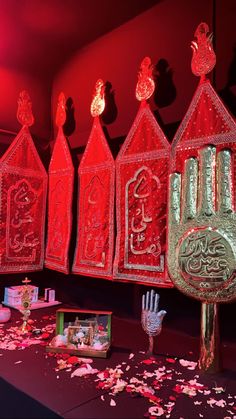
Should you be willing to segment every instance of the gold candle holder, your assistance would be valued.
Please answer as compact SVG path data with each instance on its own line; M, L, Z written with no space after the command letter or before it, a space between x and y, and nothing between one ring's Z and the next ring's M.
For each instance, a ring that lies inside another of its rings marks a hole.
M23 315L22 320L23 318L23 322L20 328L21 332L23 333L27 333L28 331L28 323L29 317L31 313L30 309L32 300L31 290L30 290L29 286L28 286L31 281L26 277L22 282L24 285L22 286L21 293L21 303L22 307L21 312Z

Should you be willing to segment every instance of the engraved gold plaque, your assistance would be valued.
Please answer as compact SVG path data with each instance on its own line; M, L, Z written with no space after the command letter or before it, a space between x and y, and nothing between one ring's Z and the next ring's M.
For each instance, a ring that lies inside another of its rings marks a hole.
M176 173L170 174L169 193L168 226L168 245L167 262L169 274L176 287L186 294L202 301L201 330L199 368L207 372L216 372L220 370L220 352L218 320L218 302L230 302L236 298L236 215L233 204L234 200L234 192L232 183L233 171L233 162L232 151L225 149L216 153L216 147L209 145L199 150L199 158L186 158L183 174Z
M236 299L236 215L233 208L232 163L232 156L230 150L222 150L217 155L215 146L207 146L199 151L199 159L191 158L186 160L183 175L176 173L170 174L168 222L168 269L172 280L179 289L188 295L207 303L226 302Z
M229 241L227 241L221 233L210 228L205 228L205 229L193 231L183 237L177 250L178 254L178 262L180 271L185 282L201 292L208 291L216 291L225 286L231 278L234 271L234 255L232 247Z

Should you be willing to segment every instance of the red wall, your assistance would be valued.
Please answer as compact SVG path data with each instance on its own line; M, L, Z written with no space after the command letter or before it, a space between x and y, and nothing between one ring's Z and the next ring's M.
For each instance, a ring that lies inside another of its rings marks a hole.
M192 74L190 69L191 53L190 44L193 38L194 30L199 22L206 21L214 32L214 39L216 44L217 62L215 73L216 88L223 91L223 97L227 99L236 94L236 88L233 82L227 88L228 72L235 73L235 49L236 4L235 0L200 0L196 1L176 0L162 0L157 5L80 50L75 55L63 68L59 70L54 80L52 95L52 108L54 117L58 93L63 89L67 97L72 97L75 108L76 130L70 138L71 146L75 147L86 144L92 123L92 119L89 111L92 93L95 82L99 77L111 82L114 89L118 115L115 121L107 127L111 138L120 137L126 135L132 123L138 108L134 93L139 65L144 56L149 55L155 65L160 58L165 58L173 70L173 79L177 92L176 99L169 105L160 109L160 114L165 124L178 121L182 118L191 99L198 81ZM1 26L0 93L0 111L1 119L0 128L15 131L20 128L16 118L17 100L19 93L22 89L27 89L32 99L35 124L31 128L32 134L39 139L38 143L42 148L46 148L48 141L52 138L51 127L51 85L50 76L46 72L46 67L37 74L21 65L17 67L12 64L11 57L20 55L20 51L14 51L11 46L5 45L3 41L11 37L11 33L5 33L4 26ZM10 140L7 136L0 134L1 142L8 144ZM151 104L153 111L157 107L153 100Z
M207 21L212 30L212 1L208 0L204 1L165 0L132 20L97 40L78 52L57 75L54 80L52 100L54 116L58 95L61 90L65 92L66 97L72 97L75 109L76 130L70 138L72 148L86 144L93 120L90 115L90 106L93 88L97 79L101 78L105 81L110 81L115 91L115 98L118 111L117 119L107 127L110 137L113 138L126 135L133 121L138 108L138 104L135 98L135 89L139 65L144 56L149 55L155 65L161 57L166 59L173 70L173 80L177 90L176 100L168 106L160 109L160 114L165 124L180 120L183 116L194 92L198 80L191 72L190 66L191 58L191 50L190 46L196 26L202 21ZM152 102L152 108L156 109L156 105Z
M50 89L44 81L37 78L32 75L7 66L2 65L0 68L0 114L1 116L0 129L3 129L18 132L20 128L20 125L16 118L18 95L23 90L28 90L32 101L32 108L35 119L35 124L30 128L31 134L38 139L39 146L43 148L50 139L51 133L50 112ZM12 139L12 136L4 135L0 132L1 144L7 146ZM2 149L0 152L2 155Z

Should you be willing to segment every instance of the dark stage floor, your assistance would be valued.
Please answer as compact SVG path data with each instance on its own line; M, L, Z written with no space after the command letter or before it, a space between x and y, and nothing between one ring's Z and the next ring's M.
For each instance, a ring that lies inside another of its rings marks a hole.
M107 359L94 358L89 367L84 359L82 364L68 364L67 358L51 356L46 352L45 347L48 343L47 334L34 342L31 334L22 340L16 339L16 331L21 323L21 314L17 311L12 309L12 320L0 328L0 368L1 372L0 391L1 405L0 418L21 418L25 417L36 418L56 417L90 419L120 418L133 419L146 417L195 418L236 418L236 343L222 341L223 371L217 374L207 375L199 371L196 364L199 351L199 337L178 331L164 325L162 333L155 341L156 356L152 359L148 358L145 353L148 344L146 336L137 320L129 320L113 316L112 327L112 351ZM43 329L52 338L55 321L55 307L32 311L31 316L35 327ZM90 367L99 371L85 376L71 376L76 369ZM59 364L65 368L59 370Z

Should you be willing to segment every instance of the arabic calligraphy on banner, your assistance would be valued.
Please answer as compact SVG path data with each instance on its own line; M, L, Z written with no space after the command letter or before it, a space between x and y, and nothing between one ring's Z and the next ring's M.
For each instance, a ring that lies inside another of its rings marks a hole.
M68 223L68 218L70 221L71 213L71 206L70 208L72 191L73 174L69 173L64 174L62 173L50 173L49 188L49 221L48 230L48 240L46 252L45 266L52 269L56 269L63 272L68 273L68 250L70 235L70 223ZM68 176L70 181L68 183Z
M74 180L74 169L68 144L61 127L59 127L58 133L54 147L49 167L49 181L48 204L48 226L46 252L44 264L47 268L56 270L68 274L69 272L69 248L72 223L72 200ZM58 114L59 121L63 122L64 120L63 109L58 106Z
M77 242L73 266L73 272L82 275L92 276L110 279L112 278L114 239L114 215L115 173L114 160L108 145L100 122L99 115L104 108L104 100L101 88L103 81L99 79L95 86L95 95L91 107L94 118L92 129L78 170L79 178L78 223Z
M73 269L74 272L89 274L98 276L111 277L113 246L113 224L110 222L113 211L113 199L107 196L108 192L114 188L114 172L109 168L103 168L103 169L84 172L80 174L80 196L78 241Z
M159 178L153 174L149 167L143 166L134 174L134 177L129 180L126 185L125 202L125 216L126 220L125 231L125 268L137 269L142 268L146 270L157 271L164 272L164 257L161 253L161 238L165 231L165 214L161 214L162 210L158 206L158 195L161 185ZM143 260L140 266L139 256L142 255Z
M1 254L1 264L0 268L1 272L13 272L38 270L42 269L44 254L44 233L46 194L46 181L40 177L35 176L32 174L24 177L17 173L8 173L4 172L2 176L2 197L1 201L2 207L1 213L2 223L1 235L2 239Z
M120 175L118 185L118 197L121 201L119 205L118 220L118 233L116 251L116 255L114 263L114 276L120 279L126 279L155 284L166 287L172 286L171 281L166 276L165 262L166 240L166 207L168 160L167 156L163 155L159 158L148 159L143 165L138 161L130 163L125 161L119 165L117 175Z
M147 103L143 101L140 105L138 113L133 124L116 160L116 184L117 198L116 202L117 220L117 238L113 272L114 278L151 284L163 287L172 287L172 283L168 277L165 260L166 246L166 217L167 195L167 183L170 146L161 129L157 123Z
M27 127L23 127L5 154L2 158L0 167L1 173L1 256L0 273L40 270L43 269L44 247L45 210L46 204L47 182L47 175L38 155Z
M56 259L61 259L62 254L62 250L63 236L62 227L64 224L64 218L60 210L63 203L66 202L67 193L64 185L62 179L58 179L60 180L56 180L55 184L51 186L52 190L51 191L51 203L52 207L53 218L49 226L49 235L51 236L51 240L49 244L48 255ZM56 257L56 253L59 253Z
M34 207L37 197L37 192L32 188L30 183L25 179L15 182L15 185L11 186L7 192L7 207L6 212L7 216L6 231L6 260L14 262L19 260L23 260L27 262L35 262L37 248L39 245L40 241L36 231L34 229L35 220Z
M104 186L99 177L100 176L94 176L89 183L89 185L85 188L84 193L84 209L83 214L86 211L87 216L83 224L82 230L82 234L84 237L84 245L82 251L82 263L86 263L92 266L103 267L105 266L106 254L106 238L103 229L103 221L105 214L105 207L100 205L101 202L104 202L105 194Z

